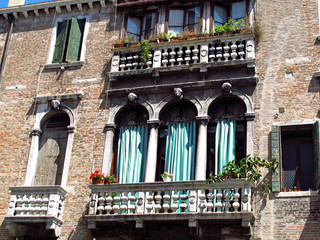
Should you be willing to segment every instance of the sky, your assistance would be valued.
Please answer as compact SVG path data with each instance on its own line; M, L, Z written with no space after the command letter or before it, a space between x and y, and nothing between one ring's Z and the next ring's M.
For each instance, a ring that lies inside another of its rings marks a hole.
M30 4L42 2L55 1L53 0L25 0L25 4ZM8 1L10 0L0 0L0 8L3 8L8 6Z

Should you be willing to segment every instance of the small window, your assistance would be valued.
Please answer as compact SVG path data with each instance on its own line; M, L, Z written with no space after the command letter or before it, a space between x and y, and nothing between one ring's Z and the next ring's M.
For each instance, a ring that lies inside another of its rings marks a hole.
M133 36L135 41L139 41L143 39L147 39L154 35L155 33L156 17L156 13L154 12L141 16L128 16L127 25L127 29L126 34L130 36Z
M54 51L53 56L52 63L71 62L80 60L81 51L82 47L82 43L84 32L85 23L85 19L70 18L72 19L65 20L61 22L58 22L56 34L56 39Z
M218 4L214 6L214 25L223 25L228 22L228 19L231 18L237 21L237 22L241 20L241 19L245 19L246 15L246 6L245 1L239 1L241 2L236 2L232 4L228 5L227 4L223 5L218 5Z

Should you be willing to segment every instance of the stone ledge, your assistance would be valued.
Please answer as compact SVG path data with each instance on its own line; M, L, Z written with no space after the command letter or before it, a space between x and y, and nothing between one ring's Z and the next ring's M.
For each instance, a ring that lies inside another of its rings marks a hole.
M74 61L76 62L71 62L55 63L45 64L44 66L44 70L55 69L61 69L63 71L66 69L64 68L78 67L82 67L84 65L84 61Z
M287 192L283 192L275 193L275 198L288 198L305 197L315 197L320 196L320 195L317 191L313 191L313 190L311 191L297 191Z

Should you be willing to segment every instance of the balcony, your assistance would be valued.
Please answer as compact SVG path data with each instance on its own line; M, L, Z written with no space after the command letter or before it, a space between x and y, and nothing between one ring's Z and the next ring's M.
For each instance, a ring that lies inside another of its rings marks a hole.
M205 74L210 69L220 67L246 67L253 72L255 67L255 42L252 34L242 33L222 36L215 36L204 38L189 40L183 40L176 42L153 43L149 61L144 64L140 59L139 55L140 47L125 47L113 49L113 54L111 66L111 71L109 75L111 81L116 81L122 77L128 77L136 75L158 77L163 73L170 73L178 71L198 71Z
M184 220L188 221L188 225L191 233L197 233L199 225L201 221L212 221L216 220L225 221L233 220L240 221L243 228L247 228L250 233L250 222L253 216L251 195L252 183L241 179L232 179L218 183L208 184L204 181L170 182L139 183L123 184L101 185L90 185L91 191L91 196L89 212L86 216L89 229L96 229L98 223L107 222L116 222L120 221L135 222L136 228L144 228L144 222L151 221L173 221Z
M50 232L53 236L58 237L60 233L60 227L63 223L62 218L63 203L65 198L66 192L62 187L58 186L24 186L20 187L10 187L11 193L8 212L5 218L6 222L6 228L9 229L10 236L15 237L22 237L27 230L27 226L31 224L45 225L45 229Z

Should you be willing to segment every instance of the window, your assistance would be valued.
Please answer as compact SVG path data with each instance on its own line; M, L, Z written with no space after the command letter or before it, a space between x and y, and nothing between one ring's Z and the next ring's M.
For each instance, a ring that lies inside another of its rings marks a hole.
M319 185L319 174L317 170L319 163L319 125L317 121L315 124L290 126L274 126L271 135L271 145L272 157L279 159L279 167L273 175L273 191L284 191L297 190L306 191L310 189L318 189Z
M200 7L198 6L186 9L170 9L168 15L168 33L170 34L171 32L172 36L175 36L178 34L182 34L183 30L186 29L190 31L194 31L196 32L200 30Z
M127 25L127 35L132 36L134 37L135 41L139 41L143 39L147 39L155 34L156 17L156 13L154 12L141 16L128 16Z
M59 21L57 25L56 34L56 38L53 55L52 62L53 63L70 62L79 61L81 56L82 42L83 42L85 23L86 23L86 19L71 18L63 21Z
M236 2L232 4L228 5L222 5L216 4L214 7L214 25L223 25L227 22L229 18L236 19L234 20L238 21L242 19L245 19L246 15L246 6L245 1L239 1L241 2Z

